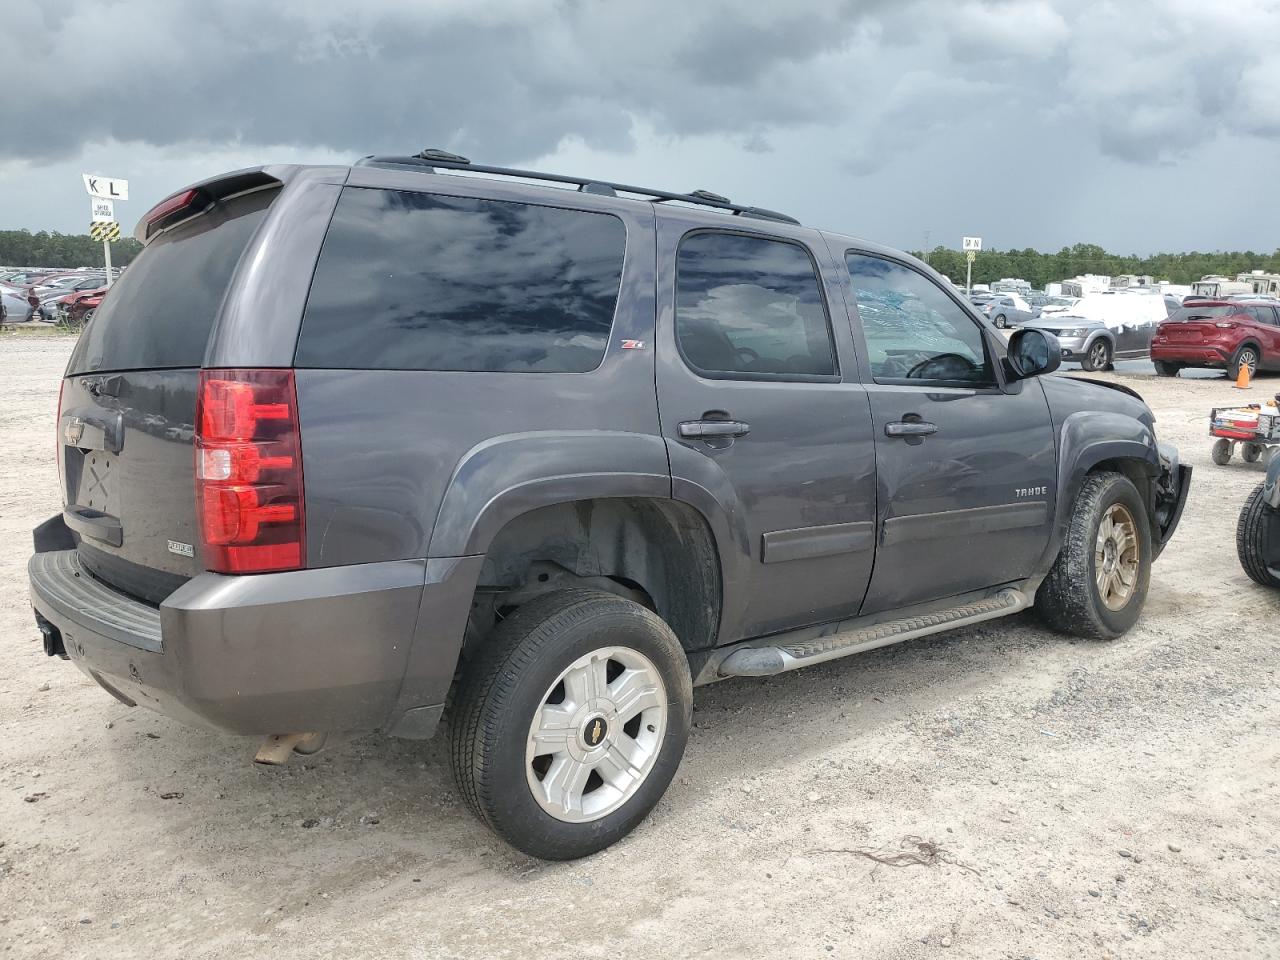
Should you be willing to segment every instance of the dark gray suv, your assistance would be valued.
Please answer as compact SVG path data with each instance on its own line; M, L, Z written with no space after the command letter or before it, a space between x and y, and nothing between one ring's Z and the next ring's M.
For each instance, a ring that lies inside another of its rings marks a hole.
M114 288L74 350L63 381L57 431L65 510L36 529L30 593L48 654L68 658L120 701L265 740L257 758L270 763L320 747L327 732L380 730L398 737L429 738L445 716L459 789L475 813L518 849L562 860L596 851L630 832L663 794L686 747L693 687L727 677L768 675L1034 607L1052 627L1086 637L1116 638L1140 616L1152 562L1178 525L1191 471L1156 439L1150 409L1126 388L1053 376L1060 349L1049 334L1027 329L1006 342L934 271L904 254L702 192L686 194L476 165L437 150L410 157L369 158L350 167L261 167L201 182L156 206L136 229L146 248Z

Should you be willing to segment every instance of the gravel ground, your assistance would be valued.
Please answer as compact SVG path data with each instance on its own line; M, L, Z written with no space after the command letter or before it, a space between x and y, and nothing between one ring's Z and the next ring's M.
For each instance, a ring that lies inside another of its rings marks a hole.
M66 340L0 337L0 575L0 941L8 956L39 957L399 956L445 958L675 956L860 957L1255 957L1280 955L1280 708L1275 677L1280 596L1248 582L1234 557L1235 516L1261 465L1212 466L1204 423L1209 407L1240 397L1223 379L1169 381L1121 373L1156 409L1161 437L1176 442L1197 473L1182 528L1155 568L1146 613L1131 634L1111 644L1067 640L1021 616L765 680L733 680L696 692L695 730L670 794L632 838L584 862L550 866L513 854L464 812L450 784L442 746L363 737L276 770L249 763L256 743L184 727L157 714L123 708L71 666L42 655L28 606L25 573L30 527L59 509L53 457L57 381L70 345ZM878 864L865 854L906 852L925 862ZM1280 378L1262 378L1251 397L1280 391Z

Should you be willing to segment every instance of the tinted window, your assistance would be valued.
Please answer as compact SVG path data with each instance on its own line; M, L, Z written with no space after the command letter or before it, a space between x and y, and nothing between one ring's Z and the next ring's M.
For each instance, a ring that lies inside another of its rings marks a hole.
M697 233L682 240L677 263L676 335L685 360L697 371L711 375L828 376L837 373L827 316L814 264L806 251L795 243L719 233Z
M987 384L995 381L979 325L963 309L927 277L904 265L877 257L848 253L846 260L868 349L873 377L878 380L921 380Z
M585 372L596 368L603 358L618 296L625 246L625 227L615 216L517 203L362 188L344 189L321 252L304 317L295 363L305 367L530 372Z
M1275 313L1271 307L1265 306L1253 306L1248 308L1248 311L1258 323L1269 325L1276 325Z
M194 367L202 365L209 335L236 265L277 191L259 191L232 200L166 232L152 241L113 285L74 350L67 371L72 374L94 371Z

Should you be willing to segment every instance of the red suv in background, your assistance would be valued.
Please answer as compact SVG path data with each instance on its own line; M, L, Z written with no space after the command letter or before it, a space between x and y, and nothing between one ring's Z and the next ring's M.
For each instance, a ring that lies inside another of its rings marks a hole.
M1260 370L1280 368L1280 301L1266 300L1233 301L1216 299L1204 299L1187 302L1158 325L1151 347L1151 354L1157 373L1162 376L1173 376L1186 367L1225 368L1232 379L1237 378L1241 366L1248 367L1251 377Z

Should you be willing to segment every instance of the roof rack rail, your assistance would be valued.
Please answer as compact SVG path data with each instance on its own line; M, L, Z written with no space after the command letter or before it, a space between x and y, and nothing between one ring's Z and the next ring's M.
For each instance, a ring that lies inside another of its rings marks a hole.
M735 204L725 197L706 190L696 190L689 193L678 193L593 179L512 168L475 164L465 157L435 148L428 148L413 156L366 156L355 163L359 166L407 166L425 168L425 172L435 172L435 168L455 169L497 176L515 177L575 185L580 192L617 196L621 193L637 195L657 202L678 201L725 210L735 215L783 222L799 225L800 221L786 214L762 208Z

